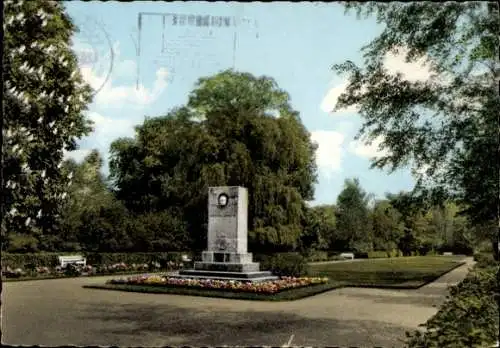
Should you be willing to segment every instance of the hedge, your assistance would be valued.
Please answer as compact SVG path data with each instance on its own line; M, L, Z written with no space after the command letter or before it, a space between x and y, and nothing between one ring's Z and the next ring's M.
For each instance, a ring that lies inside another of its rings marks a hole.
M437 314L430 319L423 326L427 329L423 333L419 331L407 332L407 346L411 348L425 347L430 348L463 347L491 347L498 340L499 326L499 280L498 275L499 269L498 264L494 266L489 266L478 263L465 279L459 284L450 288L450 295Z
M23 254L3 253L1 258L2 260L2 267L21 268L23 269L37 267L54 267L60 264L57 256L72 255L81 255L87 258L87 264L94 265L103 265L114 264L123 262L127 264L140 264L154 262L162 263L166 261L171 261L180 262L185 254L190 255L190 252L168 252L122 253L100 253L78 252L52 252L50 253L29 253Z

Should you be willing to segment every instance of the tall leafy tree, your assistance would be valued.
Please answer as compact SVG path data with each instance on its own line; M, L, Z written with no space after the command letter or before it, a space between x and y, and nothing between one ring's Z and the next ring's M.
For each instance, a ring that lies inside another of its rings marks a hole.
M360 114L365 120L358 136L372 140L379 136L383 137L382 147L389 150L388 155L375 160L373 166L395 169L413 162L418 167L426 170L419 178L415 191L425 196L442 201L449 195L458 199L467 207L466 212L474 223L486 223L493 220L498 222L497 204L498 200L500 163L491 159L499 157L499 141L498 112L500 105L498 90L499 67L498 56L499 40L498 2L457 2L435 3L429 2L359 3L346 3L346 10L357 10L358 16L375 16L385 27L382 33L362 49L365 59L363 68L350 61L334 65L334 70L342 74L347 74L349 80L346 92L340 96L336 109L358 104ZM387 52L399 52L406 53L406 60L410 62L424 57L428 60L433 76L426 81L407 81L401 74L391 75L383 65L383 59ZM498 230L489 237L498 252Z
M373 208L371 216L372 220L372 224L374 244L374 248L378 250L384 250L390 255L391 251L396 249L404 231L404 225L401 218L401 214L386 200L381 200L376 202Z
M77 139L87 134L92 129L82 113L91 100L91 87L84 83L78 69L76 58L70 47L70 39L76 29L58 1L4 1L4 46L3 65L4 93L2 159L3 176L2 189L2 205L4 217L2 228L3 243L6 230L10 234L8 240L16 244L15 238L31 240L30 245L35 245L41 234L56 228L59 222L58 217L62 203L67 196L68 174L62 167L63 150L75 150Z
M120 139L112 144L111 174L119 198L124 200L130 208L137 212L161 211L179 207L188 226L195 249L206 248L207 196L209 186L227 185L244 186L249 189L249 217L250 245L263 251L266 247L293 249L299 245L306 200L313 199L313 185L316 179L314 156L315 147L297 112L291 108L288 94L281 90L273 79L266 77L256 77L246 73L225 71L214 76L200 79L191 93L187 105L173 110L167 116L148 119L136 130L136 139Z
M98 215L101 208L109 207L113 205L115 199L113 195L106 186L106 182L101 171L103 163L102 157L97 150L92 150L84 159L81 163L77 163L73 160L69 160L65 161L63 168L72 173L71 179L73 184L67 189L69 197L63 205L61 213L61 229L58 233L45 235L43 239L50 238L55 245L52 249L71 249L80 247L80 232L86 229L84 222L84 217Z
M304 230L301 237L302 245L303 249L309 250L310 249L316 249L323 250L328 249L333 245L335 245L336 237L336 228L335 207L332 205L322 205L308 208L304 217Z
M364 191L360 185L359 181L356 177L355 179L348 179L345 181L344 188L339 195L337 199L336 210L336 223L337 239L343 242L337 247L347 247L355 251L366 252L372 250L373 246L372 230L368 207L370 196Z

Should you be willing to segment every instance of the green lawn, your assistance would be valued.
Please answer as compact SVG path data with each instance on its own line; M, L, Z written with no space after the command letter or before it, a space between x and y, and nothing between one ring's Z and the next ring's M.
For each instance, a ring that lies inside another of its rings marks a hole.
M310 275L315 276L325 276L336 282L346 282L353 286L392 287L417 288L434 280L455 268L463 264L463 257L452 256L448 257L442 256L418 256L414 257L407 257L379 259L369 259L351 262L346 262L314 265L310 265L308 269Z
M267 294L236 292L230 291L149 285L106 284L90 285L84 286L85 288L134 292L144 293L173 294L247 300L276 301L289 301L311 296L334 289L351 286L366 287L412 289L418 288L434 280L464 263L462 257L426 256L422 257L413 257L382 259L370 259L351 262L343 262L309 266L309 275L316 276L325 276L330 279L329 283L294 289L285 290L276 294Z

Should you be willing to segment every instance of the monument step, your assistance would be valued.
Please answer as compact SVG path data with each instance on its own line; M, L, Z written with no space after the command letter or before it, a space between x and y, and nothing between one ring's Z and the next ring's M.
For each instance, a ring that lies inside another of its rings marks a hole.
M169 275L169 277L177 278L192 279L201 279L224 280L231 280L245 282L257 282L270 281L279 279L278 277L271 274L256 276L251 278L239 277L228 276L227 274L221 275L193 274L185 274L180 272L177 274ZM255 272L258 273L263 273L261 272Z
M260 272L260 264L252 262L253 263L228 263L206 262L195 262L194 266L194 270L199 271L203 271L226 272L233 272L237 273L246 272Z
M208 278L220 277L227 278L247 280L248 279L253 279L261 277L273 277L272 273L268 271L241 272L232 272L216 271L194 270L181 270L178 275L187 276L196 276Z

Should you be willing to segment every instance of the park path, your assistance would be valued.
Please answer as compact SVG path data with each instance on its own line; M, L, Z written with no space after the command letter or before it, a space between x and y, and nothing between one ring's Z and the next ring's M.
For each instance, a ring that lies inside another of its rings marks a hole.
M471 259L467 259L467 264L457 268L434 282L417 290L390 290L351 288L339 289L293 302L263 302L169 295L143 294L87 289L80 287L85 284L101 283L113 276L4 283L2 294L2 343L14 345L44 345L48 346L69 345L159 346L172 345L209 346L234 345L252 345L281 346L289 341L292 346L402 346L401 340L405 330L412 330L436 313L447 292L447 286L455 284L462 280L473 263Z

